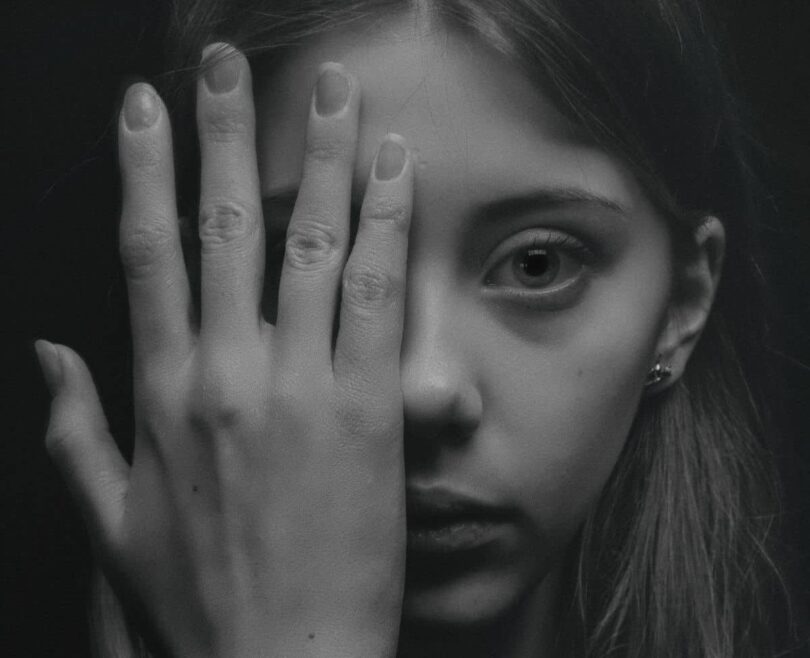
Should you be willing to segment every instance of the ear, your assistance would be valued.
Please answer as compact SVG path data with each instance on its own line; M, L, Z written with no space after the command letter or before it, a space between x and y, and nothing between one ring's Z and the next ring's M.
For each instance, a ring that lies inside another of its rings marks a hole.
M658 341L656 357L660 358L660 363L671 370L671 376L650 387L654 390L661 390L679 379L685 370L687 363L708 319L719 283L725 252L725 230L720 220L712 216L706 216L692 235L693 242L675 264L673 292L664 326Z

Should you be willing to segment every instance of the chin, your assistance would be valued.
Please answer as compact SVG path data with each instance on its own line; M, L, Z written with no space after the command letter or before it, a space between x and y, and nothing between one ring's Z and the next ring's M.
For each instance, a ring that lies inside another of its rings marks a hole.
M438 627L483 627L503 621L514 615L521 605L542 583L543 575L518 569L494 568L458 572L451 567L444 570L440 564L433 569L407 579L403 607L403 625Z

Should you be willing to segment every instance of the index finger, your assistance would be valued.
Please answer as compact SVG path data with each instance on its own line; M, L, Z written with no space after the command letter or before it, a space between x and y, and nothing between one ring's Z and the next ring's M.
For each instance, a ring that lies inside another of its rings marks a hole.
M127 282L135 363L136 370L151 360L163 361L168 353L179 350L189 341L190 332L191 298L182 253L176 209L171 131L168 114L158 95L150 85L139 83L128 89L119 121L119 157L122 180L123 203L119 232L119 247Z

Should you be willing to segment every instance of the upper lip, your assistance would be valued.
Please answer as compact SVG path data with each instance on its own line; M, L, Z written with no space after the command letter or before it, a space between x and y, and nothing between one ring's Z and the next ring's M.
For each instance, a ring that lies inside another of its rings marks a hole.
M510 515L509 508L478 499L457 491L441 486L427 487L408 487L406 491L406 498L407 514L409 521L424 522L457 522L463 520L501 520Z

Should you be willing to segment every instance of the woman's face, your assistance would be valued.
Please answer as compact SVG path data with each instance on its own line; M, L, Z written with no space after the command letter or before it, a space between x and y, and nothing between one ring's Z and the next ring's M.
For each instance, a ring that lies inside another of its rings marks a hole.
M270 257L274 241L281 241L289 214L287 199L300 180L310 96L320 62L339 61L358 78L363 93L354 196L359 204L376 147L386 132L402 134L418 160L408 265L406 318L401 358L409 513L409 549L405 617L415 621L466 623L493 620L523 601L540 608L552 595L554 576L577 530L608 477L627 438L667 315L672 267L668 230L626 168L616 159L581 138L538 90L511 63L467 37L405 17L374 23L373 27L333 33L299 49L269 73L256 72L259 148Z

